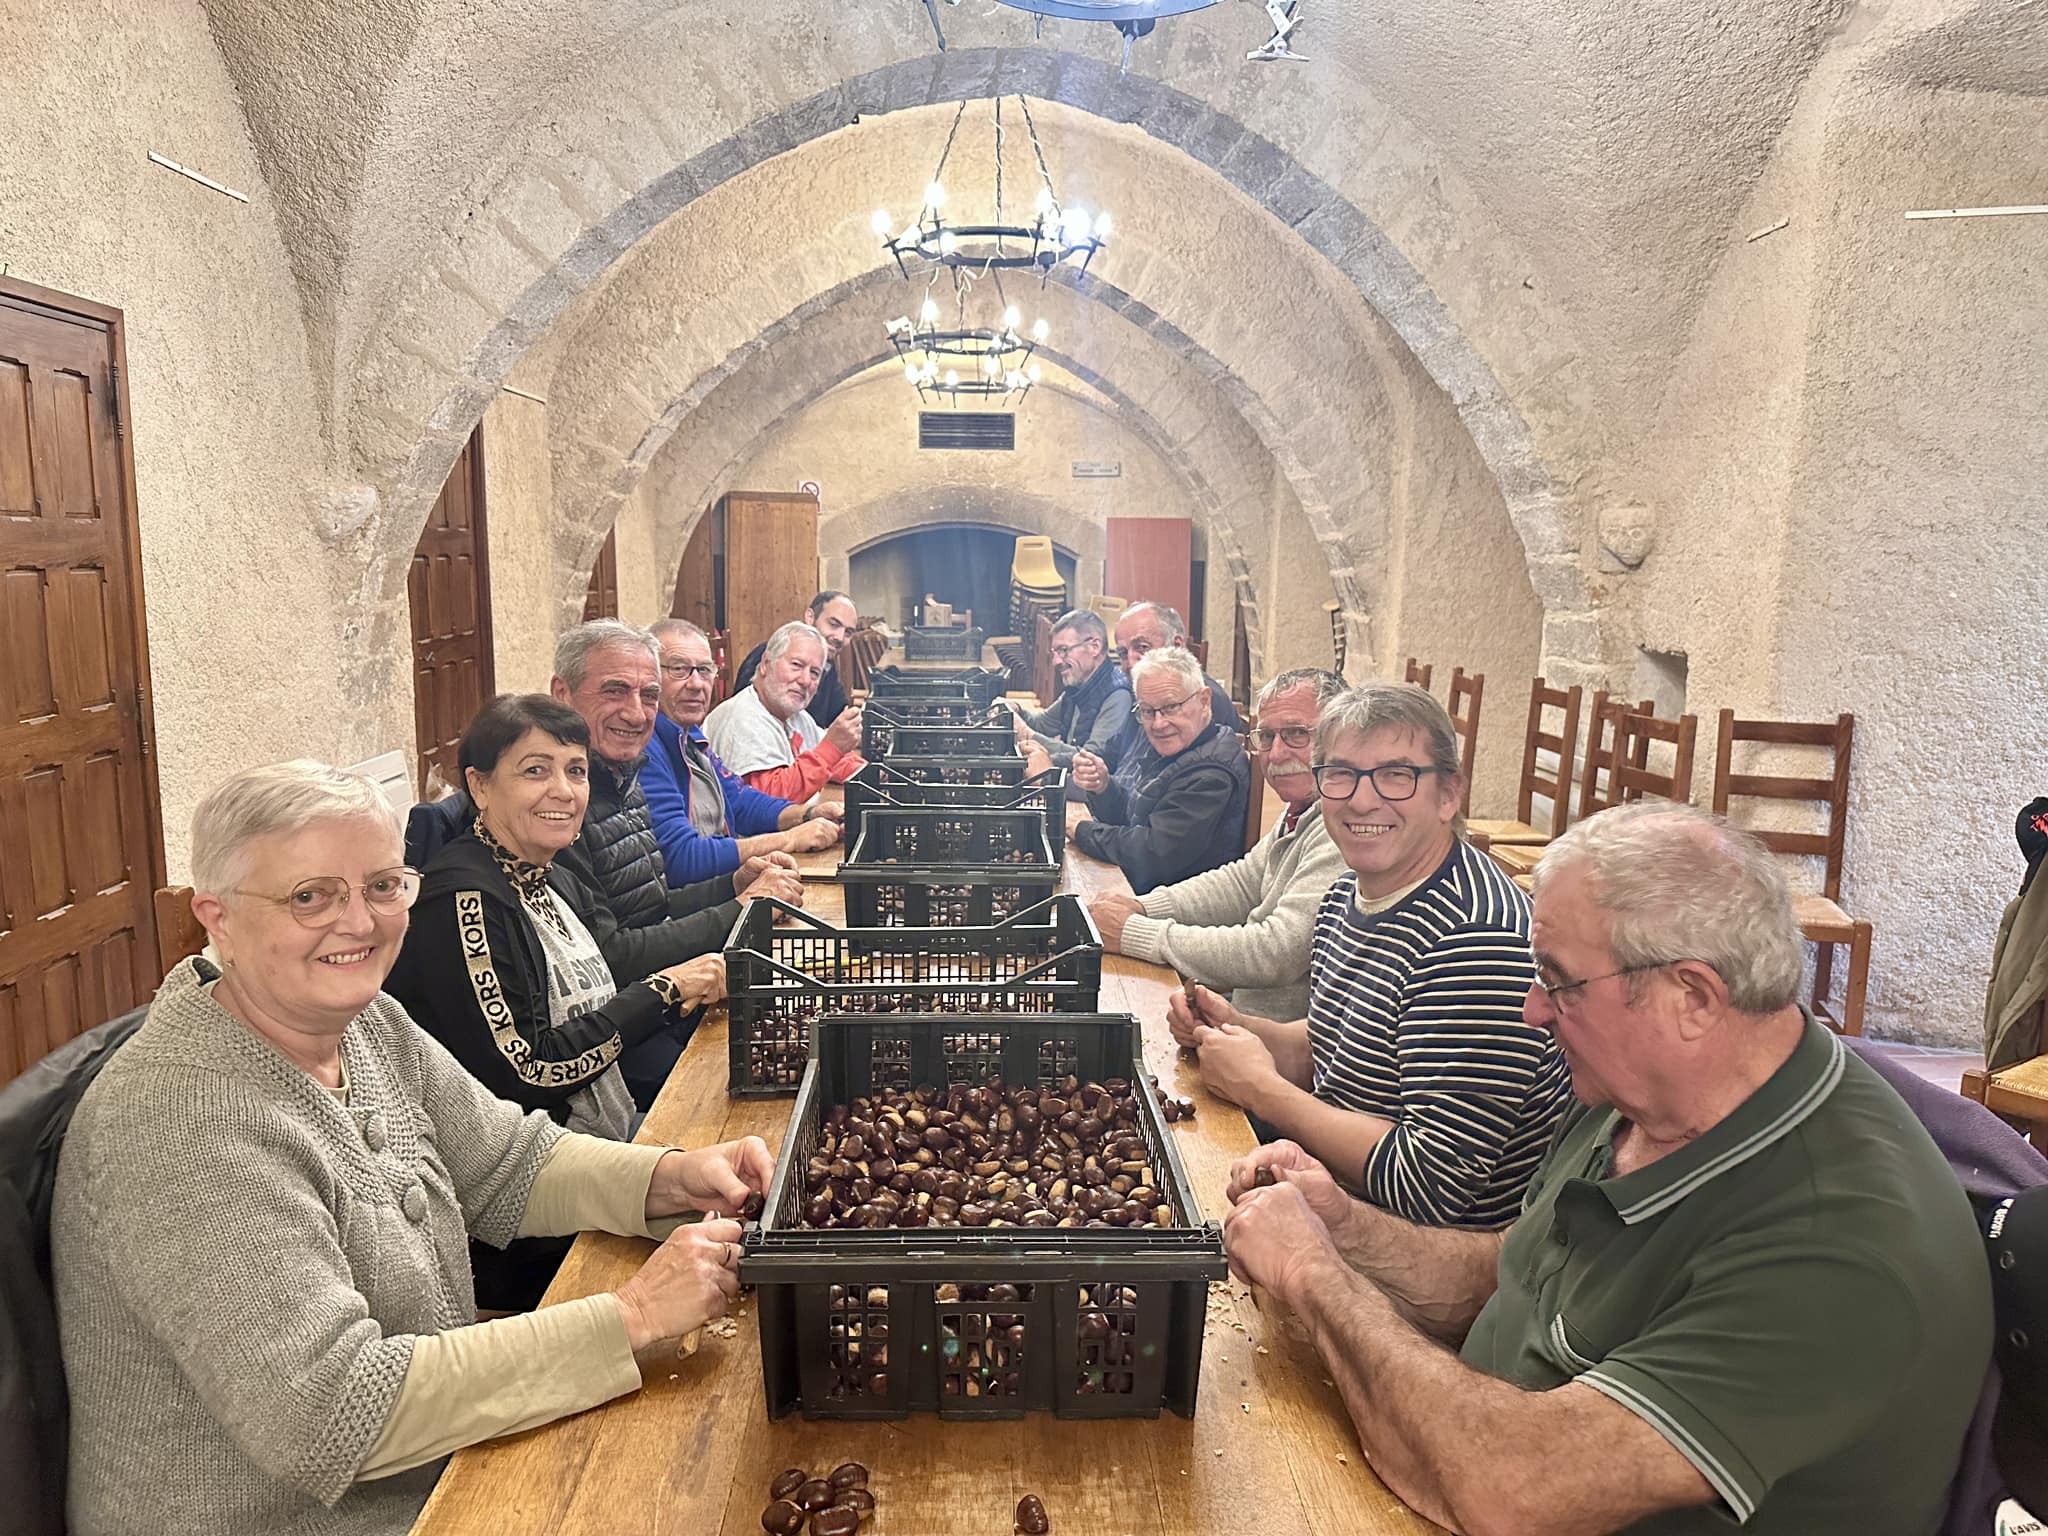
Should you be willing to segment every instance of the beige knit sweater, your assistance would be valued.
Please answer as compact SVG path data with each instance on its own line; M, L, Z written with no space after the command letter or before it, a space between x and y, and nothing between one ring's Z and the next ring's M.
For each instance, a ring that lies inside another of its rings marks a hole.
M408 1530L439 1470L438 1460L373 1482L356 1479L393 1415L419 1338L456 1331L474 1319L466 1234L501 1244L520 1232L537 1170L565 1134L545 1118L492 1097L390 999L381 996L345 1033L346 1106L220 1009L190 960L168 977L143 1025L83 1096L61 1157L52 1222L53 1262L72 1409L70 1516L76 1536L175 1531L184 1536L355 1536ZM628 1357L625 1378L602 1395L636 1385Z
M1325 827L1319 802L1307 809L1290 832L1278 820L1244 858L1225 866L1152 891L1142 898L1145 911L1126 920L1122 951L1132 957L1175 967L1191 979L1231 993L1234 1004L1243 1013L1285 1021L1304 1018L1307 1011L1310 950L1316 912L1329 888L1347 869Z

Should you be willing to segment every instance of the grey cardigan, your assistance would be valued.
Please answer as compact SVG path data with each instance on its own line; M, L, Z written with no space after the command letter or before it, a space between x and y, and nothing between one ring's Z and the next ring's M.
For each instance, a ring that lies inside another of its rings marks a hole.
M383 1430L408 1370L415 1336L455 1329L475 1320L467 1234L501 1245L517 1234L537 1169L562 1132L546 1118L492 1097L389 998L380 995L342 1037L349 1092L346 1106L220 1008L203 987L213 968L189 959L171 971L143 1024L83 1096L62 1152L52 1218L53 1268L72 1409L69 1510L74 1536L176 1531L185 1536L364 1536L407 1531L438 1476L440 1463L360 1484L355 1474Z
M1122 952L1135 958L1173 966L1193 980L1233 993L1233 1003L1243 1013L1290 1022L1307 1016L1310 956L1316 913L1325 894L1347 868L1324 826L1319 802L1305 811L1291 832L1283 833L1284 819L1277 821L1242 860L1147 893L1142 899L1146 915L1128 918L1123 933Z

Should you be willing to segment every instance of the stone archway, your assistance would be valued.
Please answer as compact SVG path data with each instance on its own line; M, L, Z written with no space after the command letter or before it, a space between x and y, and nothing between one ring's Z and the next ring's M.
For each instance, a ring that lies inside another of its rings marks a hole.
M1523 415L1434 288L1364 210L1270 139L1174 87L1136 77L1123 82L1100 60L1023 48L991 48L887 64L769 113L635 187L613 176L631 195L605 198L603 210L573 209L574 238L562 239L561 209L548 212L545 243L493 223L478 238L504 248L497 258L473 251L465 268L494 267L492 292L471 285L472 306L424 326L429 333L386 348L365 372L355 417L357 462L391 500L389 526L401 532L417 520L458 441L511 361L576 291L667 215L749 165L804 144L857 114L1021 89L1113 122L1129 123L1207 166L1297 233L1383 315L1458 409L1500 487L1530 558L1532 576L1556 619L1562 661L1597 662L1600 634L1578 563L1578 534ZM411 329L428 318L402 305L398 322Z

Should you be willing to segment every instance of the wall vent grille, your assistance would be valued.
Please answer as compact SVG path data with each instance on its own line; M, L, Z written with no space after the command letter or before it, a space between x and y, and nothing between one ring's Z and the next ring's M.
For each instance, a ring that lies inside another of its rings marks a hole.
M919 412L919 445L920 449L1015 450L1015 415L1009 412L981 412L947 410Z

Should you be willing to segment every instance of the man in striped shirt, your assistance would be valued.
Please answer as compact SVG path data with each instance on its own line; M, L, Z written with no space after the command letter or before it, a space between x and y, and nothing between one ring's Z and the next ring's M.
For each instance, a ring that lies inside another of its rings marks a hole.
M1371 1203L1425 1225L1499 1228L1509 1223L1570 1096L1569 1074L1552 1037L1522 1020L1522 1004L1532 980L1528 900L1506 875L1460 837L1463 786L1452 721L1426 690L1403 684L1372 682L1329 703L1316 730L1315 765L1326 827L1349 869L1326 894L1316 918L1307 1019L1283 1022L1244 1014L1204 986L1175 997L1168 1017L1178 1041L1198 1047L1206 1084L1337 1170Z
M1692 807L1644 801L1584 818L1548 847L1536 872L1532 931L1537 969L1525 1016L1559 1038L1577 1097L1507 1233L1420 1228L1346 1196L1323 1168L1288 1141L1262 1147L1232 1168L1223 1236L1234 1275L1263 1287L1304 1324L1350 1413L1368 1460L1392 1491L1427 1517L1470 1536L1573 1536L1612 1531L1687 1536L1923 1536L1972 1528L1949 1503L1966 1429L1982 1394L1993 1329L1991 1276L1971 1205L1946 1158L1892 1088L1799 1005L1806 958L1784 870L1757 840Z

